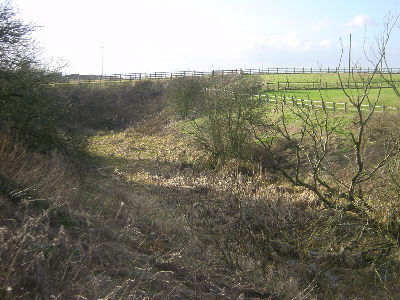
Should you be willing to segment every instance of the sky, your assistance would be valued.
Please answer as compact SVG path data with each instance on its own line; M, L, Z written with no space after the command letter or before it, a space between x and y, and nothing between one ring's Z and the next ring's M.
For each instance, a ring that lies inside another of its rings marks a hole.
M390 15L394 17L400 14L400 1L395 0L265 0L43 0L10 0L22 21L34 23L38 27L34 37L42 49L42 57L51 64L64 66L61 71L67 74L105 74L164 71L169 72L185 70L210 71L216 69L238 69L278 67L337 67L343 50L347 66L350 33L352 37L352 63L361 66L370 67L367 57L371 59L376 51L376 42L384 31L386 21ZM400 67L400 27L397 23L392 32L387 53L391 67Z

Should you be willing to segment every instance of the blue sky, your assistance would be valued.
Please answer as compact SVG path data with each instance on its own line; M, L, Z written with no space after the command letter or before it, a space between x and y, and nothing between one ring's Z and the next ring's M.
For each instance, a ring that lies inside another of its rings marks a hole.
M234 68L301 67L333 67L338 65L341 52L341 41L347 52L349 36L352 32L353 61L359 65L368 66L363 54L363 48L369 49L375 45L376 37L383 32L385 18L390 14L397 16L400 12L400 1L384 0L341 0L331 1L303 0L299 1L289 0L272 1L250 0L75 0L13 0L12 4L18 8L20 19L41 26L35 36L43 50L43 56L49 61L63 61L69 65L62 70L66 73L101 74L102 66L102 46L103 50L104 74L118 73L193 70L205 70ZM400 67L400 27L396 26L392 34L388 54L391 67Z

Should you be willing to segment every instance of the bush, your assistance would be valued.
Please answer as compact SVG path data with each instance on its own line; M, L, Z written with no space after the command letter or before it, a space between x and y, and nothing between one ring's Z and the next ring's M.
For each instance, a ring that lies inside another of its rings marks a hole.
M211 154L214 159L241 158L246 159L251 158L252 130L250 124L257 122L261 117L261 103L254 95L258 92L261 86L261 82L259 78L255 77L235 76L218 76L213 78L201 79L190 78L188 79L179 79L169 87L170 106L178 116L190 118L194 129L194 135L197 141Z
M181 119L198 117L201 105L205 99L206 95L206 82L203 78L186 77L182 77L171 80L168 85L166 93L166 98L168 102L169 107L173 115Z
M0 127L3 134L8 133L17 134L29 148L45 151L54 148L58 148L62 147L64 142L63 131L60 125L60 119L62 115L66 113L68 104L60 93L56 90L51 88L51 76L42 70L26 66L14 71L2 71L2 83L0 87L0 97L2 100L0 103Z
M64 113L67 106L59 94L55 94L55 90L50 88L52 81L52 73L44 69L39 63L35 57L30 35L34 29L33 25L23 23L17 19L12 7L7 2L0 5L0 134L17 134L28 147L46 151L52 148L60 146L62 142L62 134L58 123L60 116Z

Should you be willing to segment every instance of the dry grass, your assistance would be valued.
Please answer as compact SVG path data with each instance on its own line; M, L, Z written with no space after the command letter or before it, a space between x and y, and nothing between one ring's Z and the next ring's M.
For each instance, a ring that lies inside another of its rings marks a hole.
M337 223L337 216L327 212L310 192L290 186L257 164L235 160L209 168L208 155L196 147L190 137L183 134L185 123L166 123L166 116L144 119L134 127L121 131L100 131L88 138L88 150L94 158L92 167L79 183L73 180L67 164L55 154L49 157L27 152L24 148L3 138L0 154L1 193L0 254L2 259L0 277L2 298L47 299L51 294L60 299L77 298L86 299L183 299L386 299L385 288L395 296L400 294L396 286L397 276L390 264L380 267L376 273L367 262L339 248L347 233L329 225Z
M350 254L345 257L340 253L341 233L329 226L336 217L324 211L311 193L291 187L283 182L276 182L274 175L262 170L260 166L233 160L211 171L205 164L208 155L195 148L187 136L182 135L177 128L183 128L178 122L150 134L141 133L135 128L116 133L103 133L92 138L91 151L103 159L99 172L107 179L110 173L122 186L127 185L145 198L135 199L134 211L141 216L136 226L144 231L148 228L164 232L170 238L169 247L180 249L179 259L173 262L186 267L192 276L197 273L209 274L206 280L231 287L231 296L247 289L270 295L279 295L285 298L308 299L331 293L332 297L347 295L343 298L361 296L361 291L345 284L349 277L344 270L354 270L350 274L358 274L360 285L366 282L374 288L362 289L363 298L374 296L385 297L379 282L374 279L373 271ZM162 243L157 241L147 247L154 249L162 248ZM134 203L125 202L127 211ZM150 222L142 216L154 217ZM189 266L196 266L195 271Z
M1 136L0 162L1 190L0 198L1 212L1 239L0 254L2 258L0 282L0 296L11 299L21 296L35 298L40 289L49 290L52 283L46 279L49 275L46 271L51 263L55 258L51 253L57 243L61 243L62 230L58 233L51 227L51 223L55 221L54 217L65 205L68 199L73 197L76 186L70 176L69 168L60 156L54 153L48 157L35 153L30 153L17 141L12 141L8 136Z

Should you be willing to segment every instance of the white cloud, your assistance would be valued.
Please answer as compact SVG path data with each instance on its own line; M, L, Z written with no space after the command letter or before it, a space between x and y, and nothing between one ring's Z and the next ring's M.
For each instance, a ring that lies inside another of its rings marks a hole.
M374 22L371 17L368 16L364 14L359 15L355 16L345 24L349 27L363 27L366 25L374 24Z
M280 50L303 51L309 50L311 45L310 46L310 42L303 38L301 36L298 32L294 31L290 31L284 35L277 37L266 37L264 41L264 44L268 47L275 48L273 49Z

